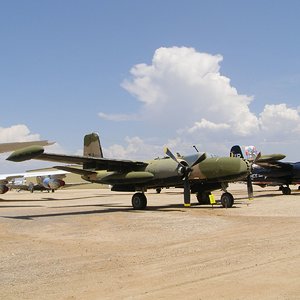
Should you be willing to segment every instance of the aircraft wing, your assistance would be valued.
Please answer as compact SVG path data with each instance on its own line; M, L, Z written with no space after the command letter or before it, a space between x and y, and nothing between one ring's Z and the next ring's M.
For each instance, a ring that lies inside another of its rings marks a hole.
M1 143L0 146L0 153L15 151L15 150L30 146L35 145L42 146L46 146L54 144L54 142L50 142L47 140L43 140L39 141L21 142L5 143Z
M67 155L48 153L44 153L44 148L36 146L32 146L13 152L6 160L19 162L27 160L32 159L70 164L77 164L82 165L82 164L94 166L90 168L92 168L96 166L98 170L118 171L123 170L135 170L148 165L146 162L138 161L125 160L111 159L95 157L87 156L71 155Z
M256 162L255 160L255 164L265 168L276 168L285 169L289 168L290 164L289 163L281 162L279 161L286 157L285 156L284 154L273 154L269 155L264 155L260 157Z
M148 164L144 162L138 161L125 160L111 159L94 157L84 156L61 155L57 154L50 154L44 153L35 158L35 159L47 161L58 162L70 164L86 164L90 163L97 166L97 170L106 170L110 171L119 170L134 170L138 168L147 166Z
M23 173L18 173L14 174L0 174L0 184L5 184L12 180L16 178L23 178L23 174L22 176Z
M290 163L275 161L262 162L258 161L259 162L255 162L255 164L261 167L265 168L278 169L289 170L293 168L291 164Z
M81 168L72 167L66 166L55 166L53 167L59 170L62 170L72 173L80 175L88 176L90 175L97 174L97 172L92 171L83 169Z

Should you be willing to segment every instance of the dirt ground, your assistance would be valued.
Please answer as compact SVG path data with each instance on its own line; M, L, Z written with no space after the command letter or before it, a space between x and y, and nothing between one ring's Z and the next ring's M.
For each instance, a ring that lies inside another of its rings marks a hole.
M236 198L234 207L230 209L195 205L189 209L182 206L183 196L180 190L173 189L165 190L159 195L153 192L147 193L149 207L144 211L134 211L131 207L131 193L114 193L107 190L63 190L52 193L9 192L1 196L0 203L0 299L278 299L300 299L300 192L293 190L290 196L283 195L275 188L255 188L256 198L251 202L247 201L245 185L232 184L229 189ZM220 192L215 192L216 198L220 197Z

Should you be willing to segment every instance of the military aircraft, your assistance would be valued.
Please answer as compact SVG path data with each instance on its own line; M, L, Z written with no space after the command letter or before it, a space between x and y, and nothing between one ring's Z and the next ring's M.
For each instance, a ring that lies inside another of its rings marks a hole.
M63 178L67 176L65 175L50 175L46 176L37 176L36 179L37 183L29 182L28 184L25 182L18 183L17 181L12 182L7 185L11 191L11 189L30 191L32 193L35 191L41 191L54 192L59 189L62 188L72 187L82 185L87 185L91 183L87 182L76 182L72 183L68 182ZM64 173L68 173L70 172L66 172Z
M247 146L246 151L247 159L252 160L256 159L254 164L253 162L252 167L252 171L250 176L253 183L262 187L269 186L279 186L283 194L287 195L291 194L291 190L289 185L294 184L300 184L300 162L291 163L289 162L283 162L279 161L287 157L283 154L278 154L262 155L258 160L256 158L257 152L254 146ZM239 145L236 145L231 148L231 155L237 157L242 158L244 157L241 149Z
M0 174L0 194L4 194L11 189L17 189L28 190L32 192L35 190L49 190L53 191L57 189L66 185L66 183L62 179L69 172L60 170L49 170L45 171L37 171L20 173L10 174ZM28 185L26 184L16 183L16 180L31 178L36 176L37 184L29 183Z
M134 209L145 209L147 205L147 199L144 193L149 189L155 189L173 187L178 187L183 188L184 194L184 206L190 206L190 201L191 193L196 193L198 202L208 204L210 191L220 189L224 191L221 197L221 204L225 207L232 207L234 200L233 195L226 191L229 182L245 179L250 173L251 165L247 160L235 157L210 157L205 153L197 153L192 155L184 156L179 155L175 156L167 147L164 152L167 156L146 161L139 161L104 158L98 134L92 133L84 136L84 147L83 156L75 155L66 155L49 153L45 153L43 147L37 146L33 146L13 152L6 160L18 162L31 159L60 162L68 164L77 164L82 165L81 169L68 166L56 166L55 168L73 173L80 174L84 180L95 183L109 184L112 191L116 191L135 192L132 198L132 205Z

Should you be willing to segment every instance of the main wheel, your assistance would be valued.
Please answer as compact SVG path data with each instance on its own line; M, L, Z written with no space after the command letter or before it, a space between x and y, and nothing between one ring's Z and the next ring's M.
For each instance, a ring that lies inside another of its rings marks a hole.
M282 187L282 193L285 195L291 195L291 189L288 187Z
M133 209L138 210L142 210L146 208L147 206L147 199L144 193L135 193L132 197L132 205Z
M204 192L198 192L196 196L199 204L202 205L206 204L210 204L210 200L209 197L211 194L211 192L207 192L208 191Z
M232 207L234 203L234 199L231 193L225 192L227 193L223 193L221 197L221 203L224 208L230 208Z

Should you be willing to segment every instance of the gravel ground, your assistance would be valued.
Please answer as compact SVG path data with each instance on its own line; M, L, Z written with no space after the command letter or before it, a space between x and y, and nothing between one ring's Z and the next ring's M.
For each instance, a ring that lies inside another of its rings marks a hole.
M234 207L230 209L216 207L194 205L190 208L184 208L182 191L177 189L163 190L161 194L151 192L147 193L149 207L143 211L134 211L131 207L131 193L114 193L107 190L61 190L54 193L45 193L9 192L0 197L0 299L278 299L300 299L300 193L294 189L290 196L283 195L275 188L255 188L255 198L252 202L247 201L245 185L232 184L229 189L235 197ZM216 198L220 197L221 192L215 192Z

